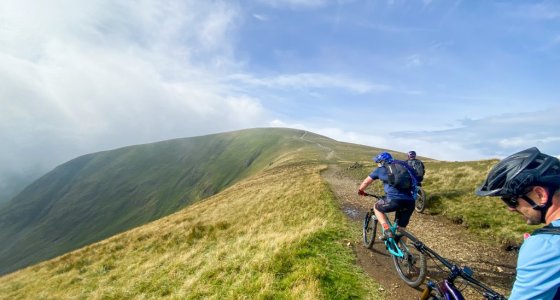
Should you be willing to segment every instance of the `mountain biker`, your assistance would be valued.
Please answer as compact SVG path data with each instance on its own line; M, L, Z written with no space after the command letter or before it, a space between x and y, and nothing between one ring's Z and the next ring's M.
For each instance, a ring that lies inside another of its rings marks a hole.
M408 152L408 158L407 163L415 170L417 177L417 185L420 186L423 179L425 173L425 169L424 165L422 161L416 158L416 152L412 150Z
M404 190L400 190L392 186L388 182L389 178L385 165L393 162L392 156L387 152L382 152L373 159L379 165L364 179L359 188L358 194L363 196L366 195L365 190L374 180L378 179L382 181L386 197L383 199L378 200L374 206L374 213L384 229L385 235L383 239L390 238L391 234L387 220L384 213L395 212L395 218L397 221L397 225L401 228L405 228L408 224L415 207L415 202L412 193L412 189Z
M477 196L500 196L507 206L509 211L521 214L529 225L544 223L551 227L560 227L560 161L555 157L541 153L535 146L514 154L502 160L491 169L485 181L476 191ZM518 258L516 279L509 299L560 299L560 234L538 234L534 234L525 240L520 249Z

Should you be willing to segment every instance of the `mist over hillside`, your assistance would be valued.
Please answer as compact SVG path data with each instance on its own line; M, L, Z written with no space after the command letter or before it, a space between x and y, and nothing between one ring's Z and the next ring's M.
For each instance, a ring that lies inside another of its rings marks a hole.
M4 203L9 201L26 187L40 176L38 171L33 171L23 174L0 174L0 207Z

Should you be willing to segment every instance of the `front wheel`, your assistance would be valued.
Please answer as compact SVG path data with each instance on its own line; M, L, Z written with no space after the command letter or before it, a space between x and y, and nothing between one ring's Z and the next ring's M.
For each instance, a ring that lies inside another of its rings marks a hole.
M366 213L364 220L363 233L363 242L365 246L369 249L373 247L377 233L378 227L380 230L381 226L378 226L378 221L373 212L374 211L371 211Z
M421 213L424 211L426 204L426 196L424 191L421 187L418 191L418 194L415 203L415 210L420 213Z
M395 267L400 278L408 285L415 288L421 285L425 279L427 274L427 264L425 255L412 245L406 245L404 239L400 238L397 243L403 253L403 257L392 256ZM417 239L409 233L403 230L403 236L412 241L416 241Z

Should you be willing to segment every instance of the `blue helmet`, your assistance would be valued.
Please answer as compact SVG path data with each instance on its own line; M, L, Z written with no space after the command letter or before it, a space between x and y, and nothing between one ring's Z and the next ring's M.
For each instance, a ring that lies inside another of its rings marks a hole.
M380 162L384 161L388 163L390 163L393 161L393 157L387 152L381 152L381 153L377 155L374 159L374 160L376 163L380 163Z

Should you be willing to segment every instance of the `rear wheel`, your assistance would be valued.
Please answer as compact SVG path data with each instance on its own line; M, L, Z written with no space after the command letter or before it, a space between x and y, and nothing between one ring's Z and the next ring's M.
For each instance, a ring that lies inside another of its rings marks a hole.
M373 212L374 211L371 211L366 213L364 220L363 233L363 241L365 246L370 250L373 246L376 238L378 227L380 231L380 228L382 226L378 226L378 221Z
M421 285L425 279L427 274L427 264L425 255L412 245L408 245L405 243L403 238L399 238L397 243L399 247L404 254L403 257L392 256L399 277L408 285L415 288ZM402 230L403 236L407 237L408 240L412 242L418 240L416 238L406 231Z
M424 211L426 204L426 196L424 191L421 187L418 191L418 194L415 203L415 210L420 213L421 213Z

